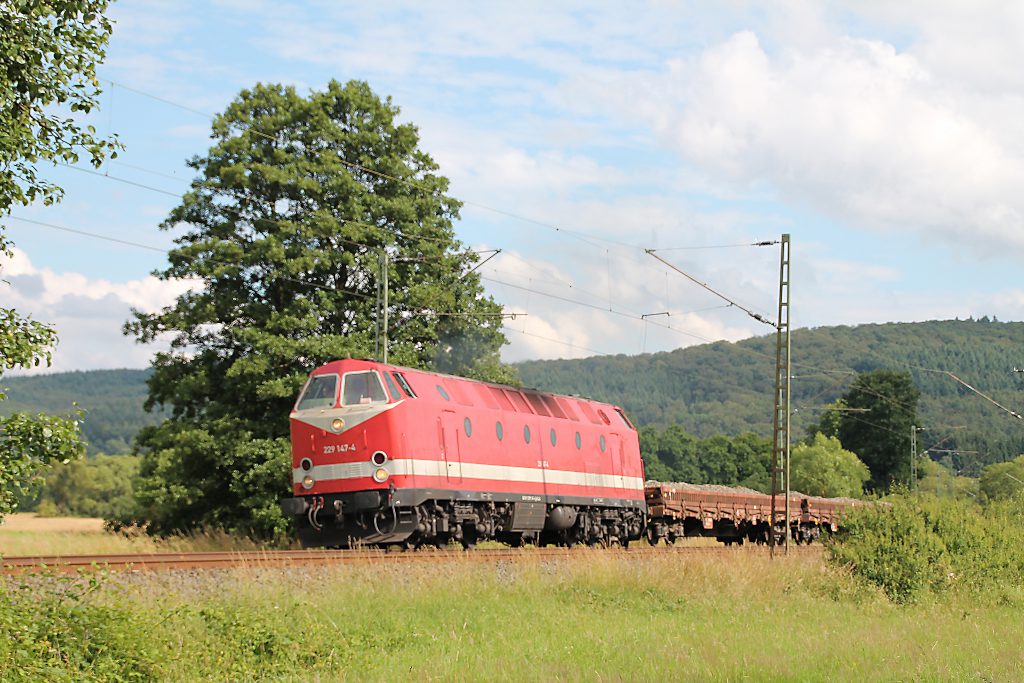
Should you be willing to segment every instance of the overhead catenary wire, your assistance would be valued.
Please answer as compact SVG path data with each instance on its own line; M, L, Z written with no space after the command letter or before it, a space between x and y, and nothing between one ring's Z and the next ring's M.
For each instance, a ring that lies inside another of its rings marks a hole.
M9 216L10 219L37 225L64 232L148 250L166 253L166 249L91 232L27 218L16 216ZM278 276L278 279L325 291L340 292L368 299L375 299L375 296L331 286L317 284L285 276ZM215 265L243 268L246 267L236 262L204 257L206 261ZM193 257L182 255L183 260L192 262L200 260L199 256Z
M645 249L646 253L716 296L743 311L750 317L769 326L777 328L778 324L767 319L760 314L738 303L729 297L713 288L706 283L699 280L658 255L656 249Z
M607 308L482 276L482 280L492 281L498 284L524 290L539 295L648 323L709 343L715 341L684 330L652 321L637 314ZM86 237L146 250L167 253L164 248L47 222L12 215L7 218ZM963 386L1017 419L1022 419L1019 413L1013 411L948 371L897 363L918 370L946 375ZM322 285L288 277L280 277L279 279L326 291L343 293L369 300L375 296L341 288ZM603 356L611 354L503 325L505 329L521 334L532 336ZM838 374L847 377L857 376L857 372L850 370L821 368L810 364L793 363L798 366L817 371L826 376ZM772 359L770 355L741 345L734 345L738 350L768 360ZM903 407L910 407L895 399L868 389L869 392L882 400ZM893 430L850 415L853 420L896 434ZM242 267L238 263L214 259L206 259L214 264L235 267ZM504 313L491 316L514 319L527 313ZM435 315L466 315L458 312L432 312ZM185 260L198 260L199 257L181 257Z
M12 218L75 234L123 244L129 246L133 246L161 252L166 252L166 250L161 248L111 237L96 233L59 226L55 224L39 222L12 216ZM66 167L92 175L124 183L144 189L176 197L181 196L170 192L144 184L110 175L109 173L100 172L65 164ZM360 293L349 290L313 285L304 281L291 278L280 278L284 280L316 287L330 291L340 291L367 299L374 299L374 296ZM658 325L661 327L689 336L696 338L702 341L710 342L713 341L693 334L668 325ZM334 237L340 241L351 245L369 249L374 247L371 245ZM486 259L476 266L480 266L498 254L501 250L497 250L484 250L466 253L483 253L494 252ZM280 223L274 219L260 218L248 218L245 220L272 223ZM239 266L239 264L211 259L206 260L219 265ZM345 219L337 219L341 222L346 223L352 223L377 228L381 226L374 226L356 221L352 221ZM218 207L223 211L230 213L240 214L240 212L230 207ZM408 257L401 259L407 261L426 260L427 256L420 259L413 257ZM615 311L610 311L629 317L636 317L629 314ZM190 258L186 257L185 260L197 260L198 256ZM505 284L512 287L518 287L510 283L498 283ZM475 268L462 275L464 277L474 270ZM582 303L566 299L566 301L573 303ZM582 350L589 350L582 347L578 347ZM528 334L523 329L522 333ZM607 355L601 351L601 355ZM507 317L516 318L511 315ZM541 295L550 296L543 293Z
M564 346L601 356L609 356L613 354L596 350L559 339L557 339L517 329L507 325L502 325L503 329L523 335L532 337L551 342L560 344Z
M563 227L557 225L471 200L462 199L462 204L550 229L573 237L598 248L604 249L589 240L594 240L636 249L640 246L609 238L592 235ZM337 161L349 168L393 182L404 184L426 193L433 193L434 189L425 187L414 179L402 178L343 159ZM178 103L163 97L105 78L104 80L112 85L178 108L211 120L216 119L214 115ZM276 138L255 128L237 128L269 141L276 141Z
M638 314L623 311L610 307L587 303L534 289L482 276L481 279L546 297L581 306L623 317L643 322L645 319ZM645 321L655 325L704 342L712 343L715 341L691 332L662 323L647 320Z
M1024 419L1024 416L1006 407L991 397L972 386L951 372L947 371L944 373L963 386L1016 419Z
M573 304L656 325L665 329L708 343L716 341L682 329L650 320L639 314L604 307L482 276L481 279ZM126 246L166 253L167 249L141 243L74 228L17 216L9 216L10 219ZM1021 419L1020 415L1006 407L962 380L951 372L915 366L909 366L919 370L944 374L948 376L1017 419ZM335 291L370 300L375 296L340 288L321 285L283 276L279 279L326 291ZM820 371L827 375L855 376L857 373L851 370L826 369L805 364L793 363L806 368ZM865 388L865 390L883 400L906 408L910 407L892 398ZM737 349L769 360L771 355L736 344ZM211 258L207 260L215 264L241 268L241 264ZM187 260L198 260L200 257L181 257ZM602 355L610 355L603 352L596 352ZM580 346L580 350L590 350ZM516 331L529 334L524 331Z
M642 246L615 239L571 229L559 225L473 200L462 199L460 203L527 223L550 229L556 232L568 235L600 249L605 248L595 244L591 240L641 251ZM389 181L407 185L425 193L433 193L435 189L425 187L414 179L401 177L374 169L358 163L339 158L340 163L351 169L372 175ZM183 110L214 121L216 116L158 95L107 78L103 78L111 85ZM750 243L685 247L671 247L666 250L729 248L743 246L752 246L757 247L778 244L778 240L764 240ZM275 137L256 128L244 128L236 126L236 128L273 142L277 141Z
M661 247L656 250L662 252L669 251L681 251L700 250L721 249L747 247L761 247L781 244L779 240L761 240L763 241L713 245L699 245L675 247Z
M22 222L36 225L68 233L132 247L158 252L166 253L167 249L101 234L42 221L12 215L7 218ZM369 300L375 300L376 296L354 291L339 287L318 284L286 276L277 276L277 279L328 292L338 292ZM203 260L215 265L242 268L247 267L237 262L207 257L179 255L182 260L192 262ZM449 313L431 311L431 314L442 315L478 315L482 317L515 317L526 313L490 314L473 314L453 312Z
M539 220L472 201L465 201L462 203L537 225L549 228L559 233L575 236L594 246L591 239L632 249L641 249L638 245L568 229L546 221ZM216 118L207 112L190 107L161 96L105 78L111 85L189 112L211 120ZM375 170L346 160L341 160L347 167L375 176L418 188L422 191L433 191L418 184L415 179L402 178ZM698 245L687 247L668 247L657 250L645 250L646 252L739 247L744 246L767 246L778 242L772 241L715 245ZM72 166L77 170L88 172L114 180L176 197L180 195L126 179ZM739 304L691 277L696 282L732 305L739 308L756 320L774 326L772 322L748 308ZM1009 414L1020 419L1020 415L975 389L950 373L951 377ZM794 362L794 366L819 370L827 374L856 375L854 371L817 368L808 364ZM244 128L252 135L273 141L274 137L254 128ZM737 345L742 351L766 358L771 358L768 354ZM675 330L706 343L714 341L702 336L679 330ZM182 179L139 167L134 167L145 172L151 172L178 180ZM382 227L356 221L344 221L353 224L376 228ZM112 238L108 241L119 241L124 244L131 245L135 244L128 241ZM583 305L588 305L581 302L574 302ZM675 329L669 326L663 326L669 329ZM130 166L121 162L121 165Z
M596 239L602 242L638 250L642 247L617 240L596 236L569 229L547 222L469 200L462 203L551 229L558 233L564 233L575 237L595 247L602 248L589 240ZM343 159L338 161L351 170L361 172L424 191L433 193L435 188L425 188L416 179L401 177L374 169ZM105 78L114 88L118 87L212 120L217 117L206 112L186 106L172 100ZM239 130L276 143L277 138L254 127L234 126ZM97 172L92 173L98 175L166 194L177 196L172 193L139 183ZM736 305L754 318L769 325L774 324L743 306L727 299L731 305ZM765 246L777 242L764 241L744 244L743 246ZM712 341L698 335L693 335L684 331L676 330L702 341ZM698 248L727 248L733 245L706 245ZM607 256L610 257L609 249L603 248ZM662 326L668 329L677 329L670 326ZM613 299L609 298L609 309ZM683 249L687 247L677 247L673 249ZM86 169L76 169L88 172ZM367 226L376 228L381 226Z
M112 175L108 173L69 164L61 163L59 166L91 175L111 180L176 198L181 198L181 194L161 189L153 186ZM257 221L278 225L285 222L279 219L265 218L252 218L243 216L242 211L234 207L218 205L219 210L250 222ZM405 239L413 239L436 242L449 242L449 239L426 236L411 236L396 228L389 226L388 230ZM334 217L340 223L378 230L387 227L357 220ZM350 244L375 248L375 246L348 241ZM346 241L341 238L333 236L341 241Z

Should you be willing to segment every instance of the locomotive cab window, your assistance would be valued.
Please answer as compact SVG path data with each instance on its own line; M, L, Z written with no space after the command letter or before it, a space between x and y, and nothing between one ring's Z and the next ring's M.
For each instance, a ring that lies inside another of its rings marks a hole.
M414 392L402 373L395 371L397 372L392 372L392 375L404 392L411 398L416 398L416 393Z
M314 408L325 408L334 406L337 399L337 375L331 374L311 377L296 405L296 410L304 410Z
M400 392L391 375L386 372L383 375L390 393L392 400L397 401L402 400L402 395Z
M342 402L343 406L352 406L376 403L388 403L388 398L379 376L375 371L348 372L343 376Z

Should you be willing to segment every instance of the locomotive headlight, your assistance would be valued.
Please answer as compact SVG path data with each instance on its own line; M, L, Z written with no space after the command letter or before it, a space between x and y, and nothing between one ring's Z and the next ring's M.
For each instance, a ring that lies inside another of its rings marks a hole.
M311 475L307 475L302 479L302 484L303 488L307 490L313 488L315 481Z
M343 430L345 426L344 420L340 418L335 418L331 424L331 429L336 432L339 432Z
M386 468L381 467L377 468L373 474L373 478L376 482L381 483L385 482L389 477L389 473Z

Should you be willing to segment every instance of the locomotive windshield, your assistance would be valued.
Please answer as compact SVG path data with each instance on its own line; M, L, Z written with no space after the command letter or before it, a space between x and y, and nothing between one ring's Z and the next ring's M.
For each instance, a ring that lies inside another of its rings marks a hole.
M296 406L296 410L331 407L335 405L337 393L337 375L320 375L311 377Z
M358 372L346 373L343 378L342 405L346 406L363 405L373 403L386 403L388 398L379 376L375 371Z

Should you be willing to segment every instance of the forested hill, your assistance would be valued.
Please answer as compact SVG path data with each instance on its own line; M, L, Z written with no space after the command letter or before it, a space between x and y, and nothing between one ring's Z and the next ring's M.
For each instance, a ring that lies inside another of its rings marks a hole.
M948 436L943 449L979 452L951 457L949 464L972 473L979 465L1024 453L1024 424L957 383L943 372L951 372L1010 409L1024 412L1024 375L1012 371L1024 365L1024 324L982 320L881 324L798 329L792 332L794 436L802 436L807 425L817 421L822 406L844 394L853 376L845 373L885 368L910 371L921 393L920 420L930 430L922 435L924 448ZM722 342L653 354L520 363L516 366L524 385L562 393L574 393L618 403L641 425L678 423L696 436L739 433L748 430L770 436L776 336L771 335L734 343Z
M792 333L794 434L801 437L807 425L817 420L822 406L842 395L855 373L879 368L908 369L922 392L922 424L931 429L921 436L924 448L949 435L942 448L979 452L953 459L949 464L972 473L981 465L1024 452L1024 421L1015 419L938 371L949 371L1014 411L1024 411L1024 374L1013 373L1013 367L1024 367L1024 323L990 322L985 319L798 329ZM774 369L775 339L772 335L735 343L719 342L665 353L555 361L531 361L516 365L524 385L557 392L584 395L620 404L639 425L679 423L696 436L753 432L770 436ZM124 453L138 429L161 418L142 411L149 370L107 370L0 379L10 398L0 404L0 415L19 410L66 413L75 401L87 412L84 428L91 452Z
M0 378L0 385L6 388L8 400L0 402L0 415L8 415L14 412L25 412L67 415L75 409L74 403L84 411L83 433L89 445L89 453L123 454L130 451L130 445L136 434L143 426L154 424L163 419L162 415L145 412L142 407L147 395L146 379L150 376L150 370L125 369L121 370L101 370Z

